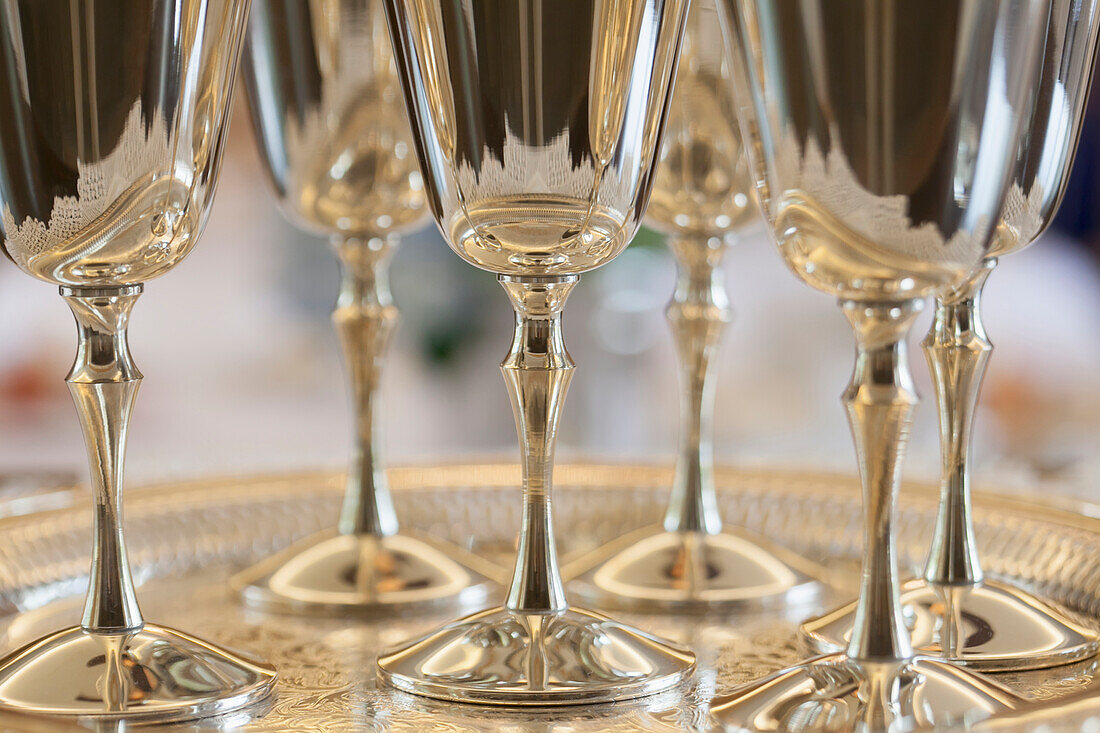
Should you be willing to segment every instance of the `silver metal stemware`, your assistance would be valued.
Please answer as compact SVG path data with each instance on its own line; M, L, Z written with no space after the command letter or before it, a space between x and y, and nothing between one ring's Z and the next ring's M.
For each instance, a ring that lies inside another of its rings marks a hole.
M453 3L436 0L385 0L391 32L431 209L450 247L468 262L496 274L516 313L512 346L501 367L512 403L521 450L524 506L514 574L503 605L454 621L378 659L380 681L411 693L455 701L511 705L548 705L611 702L671 689L692 672L692 653L603 615L568 605L554 546L551 505L553 458L559 418L574 367L563 340L562 309L580 274L613 259L628 243L645 212L687 6L682 0L586 0L566 4L536 0L501 3Z
M278 0L254 0L243 60L245 85L261 155L282 209L300 227L328 235L341 266L342 282L331 318L339 336L352 395L355 446L337 530L313 535L231 579L248 604L275 610L319 613L384 613L483 603L490 586L485 562L461 549L399 526L382 465L379 387L387 348L399 317L388 283L388 265L402 233L426 223L428 212L380 0L312 0L287 4Z
M275 669L172 629L146 622L138 606L123 535L121 497L126 440L131 412L142 376L130 357L127 334L131 310L147 280L166 272L189 252L205 224L218 171L248 5L247 0L101 0L69 3L29 0L0 4L0 228L5 254L28 274L58 286L76 319L79 340L75 361L66 379L79 416L87 448L95 500L92 562L82 623L42 637L0 659L0 710L101 721L165 721L211 716L257 702L272 692Z
M837 298L856 336L857 360L843 400L853 437L864 496L864 561L852 632L843 653L812 659L747 686L712 704L712 715L733 730L894 729L909 725L962 725L1021 703L1012 691L952 663L915 654L900 603L894 523L902 460L917 396L908 368L906 337L927 296L962 283L990 250L1040 64L1040 49L1051 10L1049 0L839 2L831 0L727 0L728 20L746 73L733 75L739 87L741 129L749 148L763 212L786 263L805 283Z
M576 561L564 570L567 577L576 576L570 585L580 597L603 608L703 612L758 606L783 606L807 602L816 596L821 586L813 580L810 565L779 546L740 528L723 527L714 487L713 458L714 371L720 336L733 314L719 268L722 259L742 228L757 221L749 172L739 130L729 122L735 115L731 77L732 63L713 0L694 0L689 12L673 98L647 216L648 224L666 233L679 272L673 297L666 310L678 353L681 388L680 448L669 502L662 524L632 532Z
M1025 128L1016 168L991 251L969 279L937 297L935 316L923 346L936 391L941 437L942 483L939 513L923 577L903 583L901 599L916 650L983 670L1023 670L1065 664L1094 655L1100 648L1100 636L1060 609L1023 588L986 577L979 560L970 499L970 438L981 386L993 346L985 333L980 306L982 289L1000 257L1028 246L1052 221L1066 187L1081 128L1097 52L1098 7L1095 0L1053 0L1046 38L1042 73L1033 108ZM855 604L849 604L804 624L799 631L813 648L825 652L841 649L854 623Z

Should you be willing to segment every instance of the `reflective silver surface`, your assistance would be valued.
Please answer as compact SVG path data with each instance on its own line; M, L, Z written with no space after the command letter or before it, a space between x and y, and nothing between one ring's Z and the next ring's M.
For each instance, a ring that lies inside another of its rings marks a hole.
M769 545L742 532L724 532L714 493L713 456L714 371L720 336L733 315L719 267L724 254L743 228L758 221L740 131L729 122L736 117L731 75L733 64L713 0L694 0L689 11L670 110L646 221L666 234L677 263L678 277L674 295L666 310L678 353L681 388L680 443L677 470L663 526L633 536L637 544L619 541L598 550L586 561L589 571L571 586L580 598L606 608L678 611L713 611L722 606L758 603L774 606L803 600L815 591L812 578L788 566Z
M186 256L199 236L212 202L248 6L248 0L88 0L81 2L9 2L0 7L0 231L5 252L26 273L59 286L78 323L78 350L67 382L79 416L87 448L95 500L92 561L82 626L51 634L0 660L0 709L42 715L133 720L191 719L256 703L271 692L275 671L174 631L144 623L134 590L123 534L121 499L126 440L131 412L142 377L131 358L127 338L130 312L147 279L161 275Z
M588 0L567 4L529 0L512 3L452 3L435 0L384 0L410 120L433 214L450 247L471 264L495 272L516 313L512 345L500 367L510 396L521 450L523 514L513 575L503 606L447 625L379 659L379 679L402 690L443 699L517 705L609 702L664 691L692 673L694 655L626 626L568 606L559 569L552 520L551 497L557 428L574 365L565 345L561 322L565 301L582 273L609 261L627 245L645 212L688 6L685 0ZM486 639L502 639L505 664L483 656ZM593 650L604 647L615 659L602 659Z
M947 586L931 584L919 579L903 583L901 599L914 648L961 665L988 671L1033 669L1071 663L1093 656L1097 651L1095 624L1090 628L1053 603L1043 601L1031 593L1009 584L988 579L975 586ZM824 654L849 641L855 606L854 602L802 624L800 631L811 648Z
M1045 0L894 2L871 3L788 0L728 0L733 35L739 45L745 73L738 75L741 127L748 146L763 213L787 265L809 285L837 298L856 335L856 365L844 397L864 493L864 555L859 596L845 653L832 660L808 661L736 693L722 704L734 726L765 719L789 728L806 708L808 718L848 709L852 679L873 695L869 724L882 729L913 700L908 689L880 669L915 669L925 663L916 661L900 603L895 523L901 467L917 397L908 366L906 337L925 296L964 280L988 251L1006 192L1038 68L1049 5ZM947 667L940 680L953 700L927 708L930 723L950 722L959 711L972 706L978 716L1014 708L1022 701L1009 692L989 694L991 683L960 668ZM848 682L835 680L835 663L852 672Z
M816 658L812 663L794 667L738 690L727 699L717 698L712 703L711 713L721 728L728 731L780 731L792 733L806 731L903 731L919 728L963 729L996 713L1011 711L1023 701L1013 693L992 680L975 677L942 660L918 657L895 663L871 662L855 663L845 654Z
M219 169L247 0L87 0L80 2L13 0L0 8L0 239L7 257L29 274L56 285L97 288L139 285L168 271L191 251L206 222Z
M380 679L396 689L446 700L487 704L578 705L628 699L661 692L682 682L695 665L695 654L595 612L566 608L552 613L527 613L507 607L487 610L453 622L392 653L383 653L379 658Z
M1041 75L1030 115L1025 118L1022 141L990 253L970 277L937 298L935 317L923 345L935 388L940 419L942 466L942 492L939 515L922 579L911 582L903 600L910 614L932 619L914 630L914 644L921 652L964 663L977 669L1039 668L1065 663L1096 653L1100 646L1096 631L1078 626L1060 610L1031 593L994 584L985 585L974 534L970 500L970 437L983 379L993 347L986 334L980 308L982 290L999 257L1029 245L1052 220L1067 183L1080 132L1095 60L1100 17L1095 0L1049 0ZM853 622L850 607L807 622L802 632L814 648L832 652L842 647ZM955 598L953 603L935 602L938 597Z
M699 670L683 687L628 703L539 709L460 705L409 695L378 684L371 660L398 640L422 636L446 618L436 613L349 618L256 613L225 588L226 575L330 526L346 487L342 471L212 479L130 490L127 500L129 546L146 613L175 626L183 625L222 645L261 654L279 667L280 677L268 707L203 722L204 729L262 731L443 730L463 732L572 730L576 733L708 731L709 701L800 660L796 625L805 616L847 597L858 576L861 519L859 486L855 477L770 469L740 470L715 466L717 506L731 524L768 527L769 537L786 550L817 559L832 570L823 600L785 613L748 610L697 617L689 624L672 614L628 615L623 619L694 650ZM1033 587L1095 623L1100 617L1100 587L1090 581L1100 568L1100 507L1075 504L1056 509L1057 485L1034 484L1027 499L1009 499L1001 486L979 486L975 493L976 529L990 574ZM66 624L81 606L92 517L82 502L64 508L51 501L43 511L11 517L0 503L0 630L12 649ZM489 562L510 563L521 513L519 469L505 458L500 464L403 467L388 471L396 508L407 524L450 542L471 538L470 550ZM660 521L674 468L662 465L557 465L554 509L563 561ZM1100 722L1097 669L1091 661L1035 672L1002 673L994 676L1030 701L1024 709L977 724L975 729L1034 732L1040 724L1053 733L1079 733ZM898 561L909 571L921 566L936 513L937 485L905 483L899 499ZM0 727L31 730L25 720L0 712ZM193 731L193 724L166 728ZM44 730L60 729L55 719Z
M432 0L385 0L404 90L431 210L448 244L467 262L497 274L516 276L560 276L584 273L616 257L629 242L646 211L687 5L683 0L578 0L567 5L541 0L513 2L455 3Z
M354 448L338 528L347 540L321 535L232 579L247 602L282 611L382 613L450 603L456 607L483 602L492 583L473 567L462 567L467 559L458 548L440 547L400 528L382 467L379 387L387 349L399 316L390 291L387 266L402 233L428 222L427 203L404 108L380 0L313 0L289 3L278 0L255 0L242 61L256 141L282 210L299 227L327 235L340 262L342 282L331 318L341 343L354 414Z
M628 534L575 561L564 570L567 575L576 576L569 588L599 608L660 611L672 613L705 613L749 607L776 608L804 605L820 595L820 585L813 577L819 570L810 563L760 537L733 530L712 534L697 532L670 532L657 525Z
M268 695L277 675L273 666L253 661L174 630L146 623L140 630L115 634L93 633L79 627L61 630L10 653L0 663L0 692L5 708L29 714L73 717L90 720L137 720L162 722L214 716L248 705Z
M328 531L310 537L234 576L231 583L248 605L267 610L303 613L345 614L349 613L392 614L398 609L410 612L457 605L470 606L485 602L491 577L499 576L494 567L458 548L413 531L387 536L372 534L345 534Z

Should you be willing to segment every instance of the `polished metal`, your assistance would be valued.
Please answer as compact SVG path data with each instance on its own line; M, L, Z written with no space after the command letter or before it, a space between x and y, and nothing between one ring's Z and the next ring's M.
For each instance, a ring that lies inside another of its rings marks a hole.
M686 648L676 646L598 613L566 607L556 612L527 612L506 607L483 611L453 622L396 651L379 656L380 679L398 690L455 702L538 706L557 705L578 705L626 700L660 692L680 684L695 666L695 655Z
M202 718L254 704L272 693L275 669L175 631L145 623L137 603L123 536L121 498L125 449L130 416L142 376L131 359L127 338L130 312L146 281L169 270L193 248L209 211L228 122L233 83L248 7L248 0L90 0L82 3L10 2L0 7L0 150L0 239L8 256L28 274L58 285L78 324L78 350L67 382L79 416L87 448L95 503L92 561L82 625L50 634L0 659L0 711L95 720L154 721Z
M93 554L82 627L90 633L115 634L140 630L144 624L131 577L121 521L121 502L124 450L130 418L142 375L132 360L128 343L128 327L132 307L144 288L140 285L114 289L77 289L63 286L60 291L73 312L79 333L77 355L66 381L76 407L89 456L95 504Z
M665 233L677 263L678 277L673 297L666 310L678 354L681 389L680 441L676 474L663 524L612 543L577 561L572 586L579 597L602 608L708 612L757 604L778 607L810 600L819 589L799 559L744 531L725 530L716 505L713 472L714 371L720 336L733 314L720 270L721 261L741 230L757 221L747 163L739 131L728 122L736 117L730 75L733 67L714 0L695 0L689 10L673 96L646 222Z
M908 583L902 601L913 623L913 643L918 650L983 670L1042 668L1074 661L1100 652L1100 637L1095 629L1085 628L1055 606L1027 590L985 580L975 539L970 496L970 446L973 421L985 372L993 347L986 334L981 314L981 292L999 257L1026 247L1049 225L1064 193L1081 129L1096 56L1100 8L1095 0L1050 0L1040 79L1031 112L1024 122L1023 140L990 252L968 279L938 294L934 319L923 345L936 392L940 423L942 466L942 490L939 513L922 578ZM825 652L842 648L854 622L851 605L807 622L800 632L813 648Z
M550 495L557 430L561 411L575 365L565 346L561 323L562 311L569 295L579 278L575 276L524 278L501 276L499 280L515 310L515 328L512 346L500 367L507 387L516 423L522 459L524 509L515 567L504 605L507 610L520 613L560 613L568 608L561 579L554 542Z
M339 538L326 531L234 577L231 582L249 604L267 609L308 613L385 613L484 603L492 584L466 552L400 527L388 489L381 455L380 384L388 346L399 317L388 282L388 266L402 233L423 225L429 219L422 179L416 162L380 0L313 0L291 3L274 0L254 0L244 55L244 78L256 137L269 177L284 213L301 228L329 235L343 275L332 319L340 340L353 405L355 446L348 470L346 496L338 521Z
M554 450L560 413L575 365L565 347L561 324L562 309L579 276L521 278L504 275L498 277L515 310L516 320L512 348L500 365L513 406L523 459L523 515L514 572L503 607L483 611L451 623L394 652L382 655L378 662L380 679L395 688L440 699L491 704L568 705L629 699L666 690L682 682L695 666L693 653L596 613L570 607L566 599L555 547L550 495Z
M820 585L814 578L818 569L799 556L761 537L734 529L715 534L665 531L659 526L650 526L617 538L567 565L563 572L571 579L570 589L603 609L659 611L669 613L715 613L721 610L744 610L753 608L790 609L814 602L821 591Z
M275 669L266 663L256 662L177 631L152 624L147 624L134 630L110 633L77 627L62 630L35 641L0 660L0 685L6 709L32 714L73 717L79 720L95 721L140 719L144 722L167 722L219 715L251 704L268 695L276 677Z
M691 675L696 661L691 652L605 617L569 606L558 565L551 511L553 460L559 419L574 365L565 347L561 323L563 306L579 275L612 259L628 244L646 210L688 4L682 0L587 0L566 4L532 0L504 3L453 3L436 0L384 0L407 107L432 211L451 248L468 262L496 274L516 313L512 346L501 367L511 400L521 451L523 514L513 576L503 606L452 622L378 659L380 681L413 694L455 701L513 705L551 705L624 700L672 688Z
M816 658L812 664L794 667L745 686L726 698L717 698L712 702L711 713L725 731L801 733L805 731L901 731L932 728L947 730L965 729L995 713L1013 710L1021 701L1017 695L993 681L976 677L945 661L920 657L901 662L856 662L842 654Z
M672 300L665 311L673 332L682 384L680 447L677 459L677 473L663 525L666 532L714 535L721 532L722 522L717 510L713 484L714 361L721 333L733 314L719 268L726 246L718 237L691 240L673 235L668 242L677 260L678 279Z
M912 646L921 653L946 659L959 665L987 671L1015 671L1038 668L1034 659L1050 660L1043 668L1080 661L1095 654L1095 632L1054 602L1042 600L1013 584L988 579L976 586L931 584L918 578L902 583L900 598ZM811 649L817 651L832 650L838 642L845 645L850 639L856 604L852 602L802 624L799 631Z
M257 613L223 590L224 567L245 567L270 551L327 528L340 507L345 486L343 471L209 477L127 490L128 542L140 565L142 606L166 624L216 630L218 643L259 653L277 665L284 683L261 719L229 716L243 731L281 733L289 730L348 731L380 726L399 731L442 730L500 732L569 730L573 733L665 733L715 730L706 724L709 701L797 660L798 610L753 609L686 620L677 614L645 616L647 630L679 641L698 653L698 671L683 687L628 703L548 708L493 708L430 700L377 684L372 661L392 640L421 635L434 622L414 614L347 618ZM990 573L1038 588L1094 623L1100 614L1100 516L1096 503L1071 499L1060 487L1026 481L1009 492L999 485L975 488L978 533L988 548L984 558ZM738 468L715 465L716 495L724 518L740 526L765 526L774 542L834 569L825 593L829 601L848 594L858 571L862 525L859 484L850 475L770 467ZM92 517L83 503L49 500L25 515L11 516L0 502L0 629L14 649L78 610L87 570L87 543ZM504 456L494 463L433 463L389 467L388 474L396 510L414 526L436 527L442 540L468 539L470 550L486 561L509 564L523 508L517 497L518 465ZM674 472L672 463L575 464L559 460L555 468L554 517L562 560L650 526L663 513ZM1045 727L1055 733L1086 732L1100 713L1100 680L1094 660L1056 668L995 675L1032 703L974 725L1018 733ZM904 568L923 560L934 519L939 483L905 482L899 495L899 562ZM25 730L0 712L0 727ZM187 527L188 532L167 532L167 527Z
M857 350L856 364L843 400L852 433L864 495L864 545L866 549L862 567L859 598L852 635L847 648L847 655L855 661L904 660L913 656L898 600L898 571L895 534L893 526L901 465L907 440L907 434L918 399L909 371L905 337L923 305L920 299L882 304L846 300L841 306L855 333Z
M857 359L844 401L855 446L863 492L864 522L860 592L844 654L808 660L737 691L714 707L715 718L730 729L782 729L828 725L841 730L864 725L874 730L901 729L909 718L944 726L1017 708L1023 701L1011 691L952 664L915 657L901 605L895 523L902 462L917 397L908 367L905 339L925 297L964 280L990 250L1038 72L1050 5L1048 0L1000 0L983 3L837 3L827 0L728 0L728 22L745 68L733 74L743 104L739 111L763 213L788 266L806 283L837 298L856 335Z
M344 534L386 537L398 533L398 522L379 458L380 440L375 426L380 422L380 402L377 398L384 359L398 316L388 284L388 264L396 243L394 238L373 237L368 239L340 237L333 244L341 264L342 280L332 320L339 336L352 388L355 420L355 454L349 469L349 487L339 522L339 530Z
M497 576L496 568L454 545L442 542L423 533L408 531L386 536L369 533L345 534L330 530L315 534L256 564L233 578L233 584L249 606L267 610L311 614L343 615L353 612L386 616L399 608L422 611L475 605L484 601L486 580Z

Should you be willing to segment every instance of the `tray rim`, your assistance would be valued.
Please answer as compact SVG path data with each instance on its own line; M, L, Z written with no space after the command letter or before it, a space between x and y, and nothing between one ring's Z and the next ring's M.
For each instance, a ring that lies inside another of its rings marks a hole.
M391 491L398 492L459 487L469 491L493 490L519 486L520 468L517 460L505 460L499 455L460 459L436 458L393 465L386 469ZM1100 534L1100 504L1058 492L1058 483L1040 482L1024 492L998 493L991 482L973 489L973 505L1010 512ZM130 498L140 501L183 495L214 487L242 490L257 484L282 484L299 488L304 481L338 489L346 473L343 469L305 468L300 470L228 474L158 481L125 488L123 496L124 512ZM637 488L663 488L671 485L675 469L671 461L641 463L626 457L621 458L576 458L558 464L554 472L556 483L571 485L571 490L617 488L626 483ZM754 464L745 466L722 462L714 466L715 483L787 480L789 493L805 495L835 493L839 487L858 500L859 487L857 474L831 470L817 470L810 467ZM5 516L5 502L0 502L0 529L67 513L92 496L87 484L80 484L47 494L49 505L40 510L31 508ZM936 503L940 492L940 485L918 480L903 480L899 493L900 502ZM67 494L69 501L61 505L57 494ZM13 500L25 504L35 497L20 497Z

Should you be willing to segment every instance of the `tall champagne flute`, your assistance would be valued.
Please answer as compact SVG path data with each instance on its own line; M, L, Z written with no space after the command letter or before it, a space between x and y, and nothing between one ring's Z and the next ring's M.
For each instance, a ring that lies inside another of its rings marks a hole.
M1033 109L1027 121L1012 183L1001 212L996 237L982 265L964 282L938 296L934 320L923 345L936 391L941 436L942 476L940 505L932 543L922 577L903 584L902 595L915 649L985 670L1033 669L1067 663L1096 654L1100 641L1094 630L1083 627L1057 608L1015 585L986 578L979 562L970 501L970 436L981 385L992 348L982 322L980 307L981 290L1000 257L1026 247L1039 236L1054 216L1066 186L1082 124L1097 49L1098 5L1096 0L1053 0L1045 44L1042 71ZM853 625L855 606L850 604L804 624L800 631L813 647L825 652L842 647Z
M301 227L328 235L342 266L342 284L332 317L341 341L354 404L356 449L349 470L338 530L310 537L232 579L248 603L267 608L304 611L396 611L455 602L478 603L486 597L487 580L470 566L478 561L461 550L399 528L380 458L378 388L387 345L398 318L388 284L388 263L402 233L427 222L428 212L380 0L313 0L289 3L278 0L254 0L243 57L244 79L256 136L266 168L283 210Z
M571 607L566 600L555 554L550 501L557 424L574 365L564 345L560 314L580 274L611 260L627 245L644 214L670 92L686 7L684 0L605 0L450 3L439 0L385 0L391 34L431 208L449 245L470 264L496 273L515 310L514 340L501 368L512 401L522 453L524 508L515 571L503 605L455 621L379 659L380 680L405 691L449 700L517 705L567 704L619 700L657 692L679 683L695 666L692 653L599 614Z
M82 623L38 639L0 660L0 709L78 718L163 720L202 717L238 708L268 695L276 678L274 669L177 631L143 621L131 578L120 516L124 452L131 411L142 376L132 360L127 341L128 319L145 281L168 271L194 247L209 214L228 122L234 75L248 10L248 0L87 0L72 3L17 0L0 5L0 218L4 253L26 273L57 286L76 318L79 341L75 362L66 380L78 412L88 451L95 501L92 565Z
M577 562L566 574L580 573L572 585L578 595L602 607L638 610L693 611L802 602L813 596L820 587L798 568L798 559L761 538L723 528L714 485L713 460L714 365L720 334L733 315L718 266L740 230L757 221L748 166L738 129L730 123L735 114L730 75L733 67L713 0L694 0L689 12L673 96L647 216L650 225L666 233L679 270L674 296L666 311L679 357L682 387L680 445L670 500L661 526L644 528L617 539Z
M854 331L857 348L855 368L843 398L856 449L865 507L864 558L856 623L845 652L813 659L751 684L714 703L712 713L729 728L795 730L810 728L892 730L907 725L953 725L1017 706L1019 699L1010 691L949 661L914 655L900 605L894 526L901 464L917 396L908 369L906 337L927 296L962 282L990 250L1041 60L1039 52L1051 10L1050 0L954 0L865 2L844 0L728 0L729 19L744 62L739 113L765 218L788 266L807 284L837 298Z

